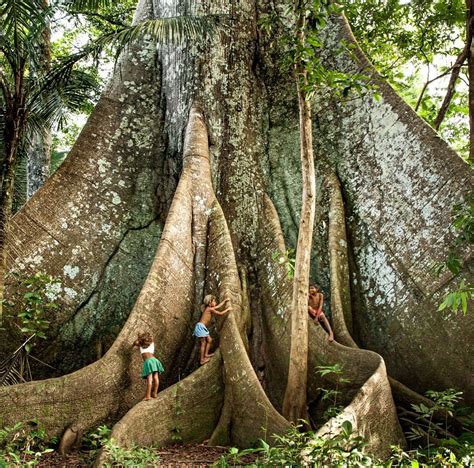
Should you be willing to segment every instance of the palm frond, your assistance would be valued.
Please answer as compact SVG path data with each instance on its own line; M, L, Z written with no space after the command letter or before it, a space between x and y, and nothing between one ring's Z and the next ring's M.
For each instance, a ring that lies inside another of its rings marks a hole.
M0 9L0 28L6 36L13 35L15 43L27 36L32 28L37 28L42 29L46 27L45 18L45 8L42 0L3 0Z
M216 29L219 24L221 17L216 15L209 15L207 16L185 16L161 18L146 20L135 25L124 28L111 35L109 39L121 49L143 38L148 37L160 44L170 44L177 45L181 44L186 40L199 40L203 42L207 40Z
M63 7L71 11L96 11L102 8L106 8L114 5L114 0L67 0L63 3Z
M29 140L35 134L41 134L45 129L49 129L55 126L60 127L64 124L68 112L80 111L87 101L88 103L91 97L98 89L99 83L96 75L83 70L76 70L72 69L64 82L61 74L56 82L51 82L49 86L43 87L40 95L30 103L29 108L27 126L25 138Z
M49 20L53 13L53 7L45 7L42 0L31 0L27 1L9 0L0 2L0 21L0 55L9 66L11 75L15 76L23 67L28 66L31 74L40 65L42 57L42 49L38 46L41 42L43 33L48 26Z
M10 355L7 356L4 360L0 361L0 386L5 386L18 384L26 381L23 375L23 370L25 366L25 362L26 358L24 347L24 343L20 348Z

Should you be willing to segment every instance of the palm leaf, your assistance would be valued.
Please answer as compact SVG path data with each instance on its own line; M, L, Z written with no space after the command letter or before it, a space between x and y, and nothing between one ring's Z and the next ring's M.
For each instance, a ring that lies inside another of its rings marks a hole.
M44 5L42 0L3 0L0 9L0 26L3 34L7 36L12 35L15 42L15 46L18 46L18 41L25 38L33 28L42 30L46 27L45 18L45 11L50 9L45 9Z
M80 111L84 105L98 89L99 83L96 75L83 70L79 70L71 69L66 80L61 74L56 81L49 83L49 86L43 87L41 93L33 100L29 104L29 109L26 133L25 138L29 141L34 134L40 134L46 130L54 126L61 127L65 122L68 112Z
M15 76L21 68L28 64L31 71L41 62L41 48L37 46L41 41L41 36L48 25L49 20L53 13L52 7L45 7L42 0L31 0L27 1L9 0L2 0L0 10L0 51L10 67L11 75Z
M172 44L176 45L181 44L186 40L199 39L203 41L207 40L218 24L219 16L181 16L179 17L171 17L146 20L135 25L124 28L112 35L111 40L117 44L120 49L146 37L148 37L160 44Z
M113 0L66 0L63 5L63 7L71 11L96 11L102 8L106 8L114 5Z
M0 362L0 386L5 386L18 384L26 381L23 375L22 369L24 366L26 357L24 347L27 343L23 343L23 345L13 353Z

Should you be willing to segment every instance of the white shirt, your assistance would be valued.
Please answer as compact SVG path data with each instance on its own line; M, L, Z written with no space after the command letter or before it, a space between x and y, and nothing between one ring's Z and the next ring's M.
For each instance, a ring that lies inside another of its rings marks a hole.
M141 354L146 353L150 353L154 354L155 346L153 341L147 348L142 348L140 345L140 350Z

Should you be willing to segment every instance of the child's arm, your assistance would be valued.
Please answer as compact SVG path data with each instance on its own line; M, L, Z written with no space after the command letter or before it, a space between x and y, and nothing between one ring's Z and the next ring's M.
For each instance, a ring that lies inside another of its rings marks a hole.
M219 304L212 308L214 310L219 308L225 304L227 302L229 302L229 299L227 298L225 299Z
M212 309L212 313L216 314L217 315L222 316L226 314L228 312L232 310L232 309L233 308L229 307L223 311L218 311L214 309Z
M324 297L322 293L319 293L320 299L319 297L320 301L319 299L318 313L320 313L322 310L324 301Z

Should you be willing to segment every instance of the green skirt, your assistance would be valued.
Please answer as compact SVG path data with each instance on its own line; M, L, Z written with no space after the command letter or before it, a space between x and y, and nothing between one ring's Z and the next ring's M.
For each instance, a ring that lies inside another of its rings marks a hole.
M144 361L142 376L141 376L144 380L147 376L156 372L160 373L160 374L164 372L164 368L162 364L157 358L153 357L149 358Z

